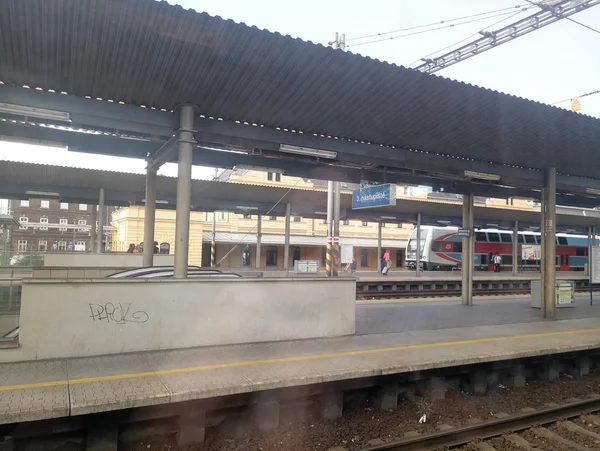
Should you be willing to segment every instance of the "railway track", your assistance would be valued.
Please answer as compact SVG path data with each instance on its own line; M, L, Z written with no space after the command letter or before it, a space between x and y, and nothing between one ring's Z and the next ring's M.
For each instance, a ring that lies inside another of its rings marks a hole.
M460 297L462 293L460 289L412 290L384 290L380 291L373 291L363 292L357 291L357 300L381 299L398 298L396 299L407 298L452 297ZM476 296L505 295L523 295L527 296L531 293L529 288L474 288L472 293ZM575 293L585 293L589 292L588 287L575 287Z
M491 451L500 451L504 449L540 450L545 449L585 450L600 449L600 416L591 414L600 412L600 395L594 394L589 399L573 401L565 404L517 414L479 423L421 435L407 434L411 436L392 442L365 448L360 451L423 451L443 449L457 449ZM548 449L541 443L549 443Z

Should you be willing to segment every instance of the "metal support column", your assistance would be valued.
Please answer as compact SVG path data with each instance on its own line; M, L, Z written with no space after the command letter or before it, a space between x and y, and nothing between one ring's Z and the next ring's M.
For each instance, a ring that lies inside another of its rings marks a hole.
M416 246L416 275L418 278L421 274L421 251L420 247L421 237L421 213L417 213L417 223L416 228L417 226L416 241L417 241Z
M291 208L290 203L287 203L286 206L285 224L284 239L284 261L283 266L287 271L290 267L289 260L290 262L290 238L291 216Z
M327 204L327 217L326 221L327 225L326 257L326 274L328 277L332 275L332 253L333 231L333 225L332 218L333 220L334 186L334 181L328 181Z
M179 110L178 151L178 171L176 205L175 253L174 278L187 278L189 245L189 237L191 198L191 181L193 146L195 142L193 133L194 127L194 106L190 105L182 105Z
M592 270L592 257L593 235L593 227L589 225L588 230L588 242L587 253L588 257L587 266L587 274L590 280L591 280Z
M102 253L103 251L104 234L103 234L105 207L104 202L105 204L105 195L104 188L100 188L99 194L98 215L98 231L96 243L96 253Z
M211 268L215 268L216 266L216 212L213 212L212 228L211 243Z
M257 216L257 237L256 254L255 258L256 262L255 264L256 268L260 268L261 266L261 252L262 230L262 215L259 213Z
M463 305L472 305L473 301L472 296L473 274L473 245L474 241L473 220L473 194L465 194L463 197L463 214L462 223L464 228L469 230L469 236L464 236L462 240L462 301Z
M545 275L544 275L546 290L546 294L545 298L546 304L546 317L553 320L556 319L556 282L555 278L556 266L556 168L552 168L548 170L546 178L546 199L545 234Z
M91 252L95 252L96 248L96 240L97 234L96 230L97 214L97 206L92 204L91 221L90 236L90 240L89 251Z
M377 248L377 267L379 272L381 272L383 268L382 265L382 223L381 220L378 224Z
M340 220L341 208L340 204L341 200L341 186L340 182L334 182L334 201L333 224L333 232L332 265L332 276L338 276L341 271L340 234Z
M546 317L545 286L545 274L544 270L545 264L545 231L546 201L546 189L542 188L540 195L541 196L540 201L540 238L539 242L540 248L540 260L539 264L540 268L540 297L541 313L542 317Z
M519 261L520 259L518 253L518 232L519 226L518 221L515 221L513 230L512 253L512 275L517 277L519 269Z
M156 180L157 170L153 167L148 167L146 177L145 202L144 225L143 267L149 267L153 266L154 241L156 200Z
M468 287L469 293L470 305L474 304L473 303L473 288L474 266L474 259L475 251L474 253L475 244L474 221L474 195L472 192L469 196L469 227L471 231L469 238L469 283Z

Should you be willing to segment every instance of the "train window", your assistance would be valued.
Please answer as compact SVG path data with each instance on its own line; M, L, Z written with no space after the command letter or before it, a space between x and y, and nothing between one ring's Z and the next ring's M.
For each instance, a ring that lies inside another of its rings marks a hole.
M475 232L475 240L477 241L481 241L485 242L487 241L487 237L485 232Z
M512 255L502 255L502 264L505 265L512 265Z
M487 234L490 242L500 242L500 236L498 233L492 232L488 232Z
M558 236L557 239L558 244L560 245L564 245L564 246L568 245L568 242L566 237L562 236Z
M482 254L480 257L480 264L483 265L487 265L488 257L486 254Z
M519 234L518 237L518 243L522 243L526 242L524 240L524 236L523 234Z
M454 242L454 252L462 253L462 242Z
M512 241L512 235L508 233L501 233L500 236L501 236L501 240L502 242L511 243Z
M524 236L523 234L525 241L525 243L530 244L536 244L536 237L533 235L529 234L525 234Z
M443 250L443 242L441 241L436 241L432 242L432 251L437 252L442 252Z
M576 250L576 256L587 256L587 248L583 247L577 247Z

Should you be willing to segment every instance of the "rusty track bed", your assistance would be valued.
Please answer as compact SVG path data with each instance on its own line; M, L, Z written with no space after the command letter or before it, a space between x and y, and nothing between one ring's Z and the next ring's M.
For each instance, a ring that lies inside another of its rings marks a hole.
M394 442L364 448L362 451L423 451L452 448L465 445L473 441L490 439L511 432L519 432L530 428L555 422L559 420L573 418L583 414L588 414L600 411L600 398L596 394L595 397L558 406L541 409L533 412L521 413L504 418L491 420L480 423L432 433L420 436L401 439Z

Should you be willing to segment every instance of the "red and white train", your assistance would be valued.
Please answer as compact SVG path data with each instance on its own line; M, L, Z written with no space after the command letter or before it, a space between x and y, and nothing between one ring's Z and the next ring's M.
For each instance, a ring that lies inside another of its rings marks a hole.
M461 263L462 259L462 237L458 236L458 228L453 227L421 226L421 242L419 247L421 254L421 267L425 270L449 270ZM477 269L486 270L492 268L491 257L498 252L502 257L502 267L512 268L513 232L509 231L493 229L481 229L475 231L475 247L474 264ZM588 237L580 235L556 234L556 267L562 271L582 271L588 260ZM415 228L409 238L406 254L406 263L409 268L416 268L416 259L417 241ZM538 245L540 233L523 231L518 233L518 243L526 245ZM520 265L528 269L539 269L539 260L521 260Z

